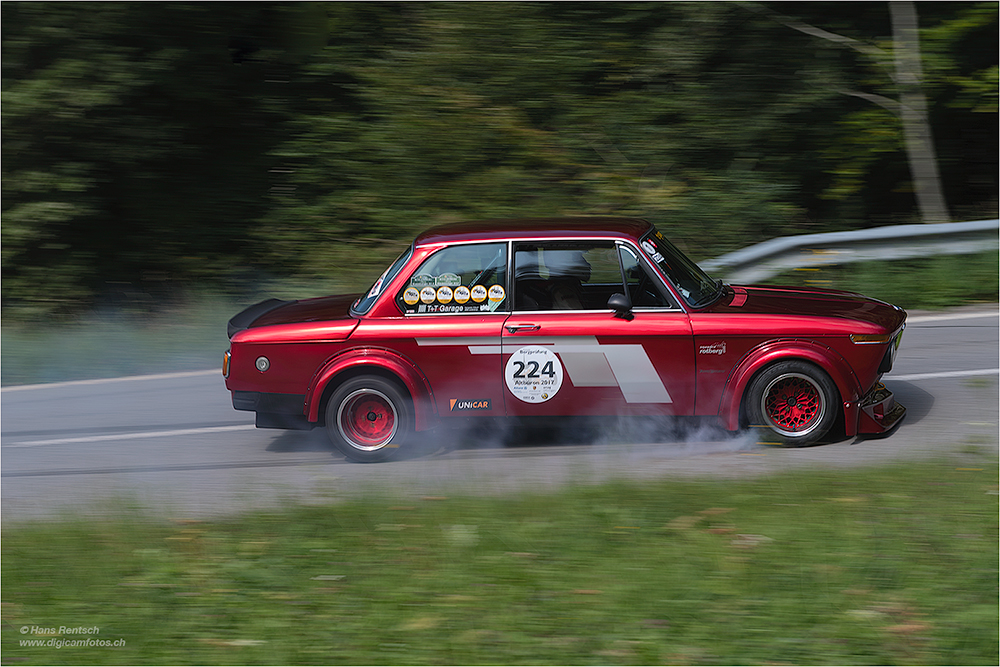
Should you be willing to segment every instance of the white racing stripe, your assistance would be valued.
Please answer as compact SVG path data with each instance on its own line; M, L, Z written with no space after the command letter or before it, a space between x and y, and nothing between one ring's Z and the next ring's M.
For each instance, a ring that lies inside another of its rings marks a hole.
M87 436L23 442L3 445L3 449L14 448L25 448L55 445L85 443L163 437L193 435L232 431L251 430L257 427L253 424L238 425L184 429L165 431L141 432Z
M892 381L894 380L907 381L929 379L961 377L991 375L1000 374L1000 368L984 369L958 371L953 371L929 373L898 375L887 375L883 377L883 381Z

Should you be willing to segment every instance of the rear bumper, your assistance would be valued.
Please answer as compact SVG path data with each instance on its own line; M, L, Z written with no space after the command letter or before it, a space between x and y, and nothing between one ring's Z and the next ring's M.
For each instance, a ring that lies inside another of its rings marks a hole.
M310 430L318 425L310 422L303 413L304 395L281 394L240 391L232 391L232 403L236 410L251 411L256 413L255 423L257 428L267 428L301 430Z
M877 383L869 393L859 401L859 413L858 434L881 434L889 431L903 418L906 412L906 408L895 401L893 394L882 383Z

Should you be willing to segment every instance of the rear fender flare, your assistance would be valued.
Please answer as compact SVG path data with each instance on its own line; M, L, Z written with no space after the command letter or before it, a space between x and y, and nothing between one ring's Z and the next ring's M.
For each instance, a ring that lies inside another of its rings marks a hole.
M801 360L812 363L827 373L838 388L844 412L846 436L855 435L857 427L857 407L860 396L860 383L848 363L835 351L816 342L803 340L776 340L765 343L750 351L731 373L721 400L719 416L727 429L736 430L740 428L741 410L744 393L751 380L760 370L778 361Z
M419 431L431 428L436 420L432 389L424 376L413 362L396 352L382 348L357 348L342 352L325 363L313 377L306 394L305 409L308 422L318 422L327 388L338 386L342 380L369 372L384 376L388 375L399 381L406 389L413 401L415 429Z

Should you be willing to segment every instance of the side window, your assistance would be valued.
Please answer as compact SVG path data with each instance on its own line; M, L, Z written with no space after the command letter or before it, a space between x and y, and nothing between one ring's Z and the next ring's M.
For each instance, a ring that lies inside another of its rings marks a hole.
M637 257L631 250L624 246L620 246L619 250L623 271L627 285L629 297L633 307L650 307L669 308L674 306L664 295L658 279L651 275L640 263Z
M482 312L507 311L509 303L506 284L507 258L507 245L503 243L458 245L442 249L432 255L416 270L406 286L396 297L397 304L407 314Z
M523 243L515 245L514 260L514 309L522 311L572 310L605 310L610 294L623 292L621 268L614 244L610 242L552 242L548 243Z

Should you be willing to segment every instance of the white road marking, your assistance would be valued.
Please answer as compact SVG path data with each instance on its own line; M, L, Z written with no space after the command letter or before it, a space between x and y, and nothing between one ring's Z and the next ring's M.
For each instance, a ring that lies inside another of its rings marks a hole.
M8 392L41 389L57 388L71 386L93 385L129 381L161 380L167 379L204 376L215 374L222 376L221 369L207 370L136 376L71 381L52 383L7 386L0 388L0 392Z
M883 380L888 381L896 380L905 381L944 378L962 377L1000 374L1000 368L984 369L958 371L940 372L930 373L899 375L891 375L884 376Z
M971 319L992 317L996 317L1000 316L1000 311L992 312L968 313L944 314L938 315L918 316L906 319L906 325L920 323L942 321L948 321L966 319Z
M249 430L257 428L254 424L245 424L237 425L163 431L124 433L54 439L23 442L3 445L3 449L12 448L24 448L66 444L87 443L109 441L204 434L230 431Z

